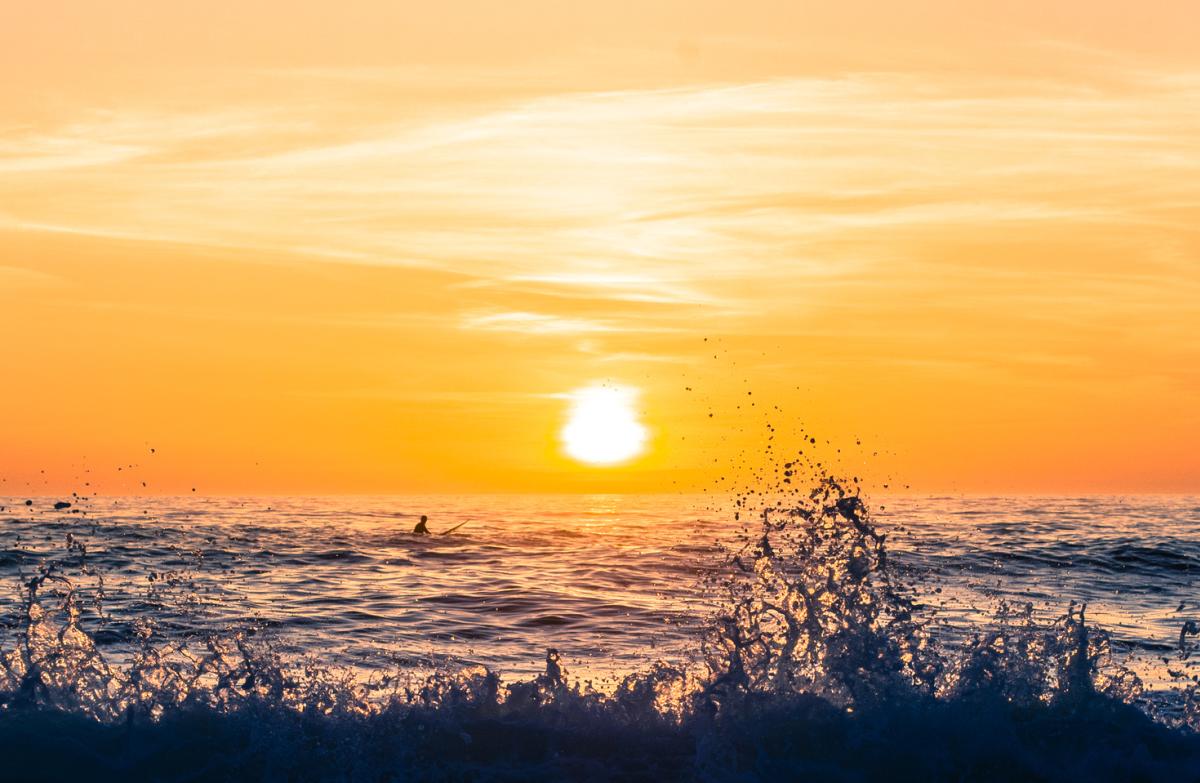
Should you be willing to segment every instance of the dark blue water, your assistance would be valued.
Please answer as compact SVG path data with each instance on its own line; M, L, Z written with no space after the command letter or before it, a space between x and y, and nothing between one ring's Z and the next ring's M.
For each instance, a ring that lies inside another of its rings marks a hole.
M173 779L917 779L1200 779L1189 621L1200 621L1200 499L1183 497L862 498L853 489L823 480L806 489L720 498L671 496L544 496L381 498L65 498L0 500L0 617L3 621L0 734L23 779L68 777ZM452 535L421 537L408 533L422 512L435 532L468 521Z

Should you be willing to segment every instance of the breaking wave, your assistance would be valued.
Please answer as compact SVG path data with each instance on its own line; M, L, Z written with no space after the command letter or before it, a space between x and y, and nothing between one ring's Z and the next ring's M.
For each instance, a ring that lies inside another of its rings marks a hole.
M110 659L95 641L105 630L104 575L90 568L85 545L71 537L63 557L42 561L23 582L20 615L0 635L0 740L9 780L697 780L1193 780L1200 774L1200 704L1190 653L1198 627L1185 623L1170 658L1178 688L1150 693L1114 653L1107 632L1088 621L1085 606L1069 603L1056 621L1042 621L1030 606L1002 605L966 638L941 633L936 611L917 600L922 591L888 560L887 535L876 526L855 482L823 474L800 490L788 462L776 489L739 495L733 513L743 532L706 588L715 608L690 664L660 663L604 685L570 677L557 650L547 650L541 675L509 681L482 666L420 675L403 670L367 676L280 652L271 637L251 627L167 641L156 632L151 609L135 626L133 651Z

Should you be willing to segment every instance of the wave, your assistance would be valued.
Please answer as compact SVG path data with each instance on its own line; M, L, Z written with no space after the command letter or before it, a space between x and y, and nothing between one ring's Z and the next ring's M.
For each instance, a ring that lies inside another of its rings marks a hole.
M1194 541L1137 541L1130 539L1095 540L1084 543L1067 541L1044 544L1021 542L1021 546L980 546L969 552L951 554L946 560L958 556L967 564L981 570L988 570L996 561L1012 565L1028 565L1043 569L1077 569L1084 572L1109 574L1132 572L1146 574L1162 571L1179 573L1200 572L1200 549Z
M1182 626L1173 660L1179 687L1152 693L1115 657L1106 632L1087 620L1085 606L1070 604L1058 619L1042 621L1029 606L1002 605L963 642L942 638L936 613L915 599L919 592L889 560L886 534L876 527L855 483L820 474L808 490L789 485L736 498L736 517L744 525L723 569L714 569L706 589L716 608L689 665L660 663L607 684L571 679L557 650L547 650L541 675L513 682L481 666L418 675L402 668L367 676L323 665L319 659L286 655L273 636L245 627L168 642L156 635L152 613L129 629L134 652L111 661L95 642L106 626L102 573L92 570L78 541L63 559L43 559L24 584L19 618L0 632L0 742L10 780L698 780L1187 780L1200 772L1200 699L1192 672L1193 623ZM570 621L566 611L544 621Z

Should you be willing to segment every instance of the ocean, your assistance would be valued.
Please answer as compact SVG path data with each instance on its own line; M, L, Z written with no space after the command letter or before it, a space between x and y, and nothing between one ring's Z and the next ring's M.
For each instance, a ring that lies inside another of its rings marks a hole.
M10 779L283 780L1030 780L1200 780L1200 709L1191 654L1200 615L1200 498L1179 496L981 497L864 497L850 484L824 476L803 487L724 495L293 497L13 497L0 499L0 743ZM434 535L410 533L422 513Z

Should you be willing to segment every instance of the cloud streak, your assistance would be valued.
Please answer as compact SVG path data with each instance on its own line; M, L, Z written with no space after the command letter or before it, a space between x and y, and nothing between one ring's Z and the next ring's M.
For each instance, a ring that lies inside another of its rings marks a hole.
M1059 317L1081 323L1134 308L1119 297L1087 295L1088 281L1110 273L1118 258L1090 267L1081 260L1099 234L1120 232L1121 262L1165 282L1148 293L1172 304L1195 285L1196 213L1200 203L1200 79L1195 73L1131 71L1100 86L1064 81L930 79L921 74L865 74L834 79L800 78L662 89L548 95L472 110L436 111L319 128L321 116L345 116L349 107L286 105L195 115L112 113L36 133L23 129L0 136L0 195L9 206L6 227L237 248L345 264L416 267L463 277L458 327L468 331L552 336L678 330L682 323L729 316L726 325L805 332L804 315L843 311L854 302L859 319L898 307L877 292L971 296L983 312L1035 295L1055 299ZM1005 258L972 250L989 241L1003 246L1017 238L1027 249ZM979 283L1007 270L1025 282L981 289ZM1057 283L1030 291L1030 271L1057 275ZM1083 293L1064 291L1062 279L1082 280Z
M542 313L522 312L500 312L468 315L462 319L462 329L542 335L570 335L624 331L622 327L600 321L556 316Z

